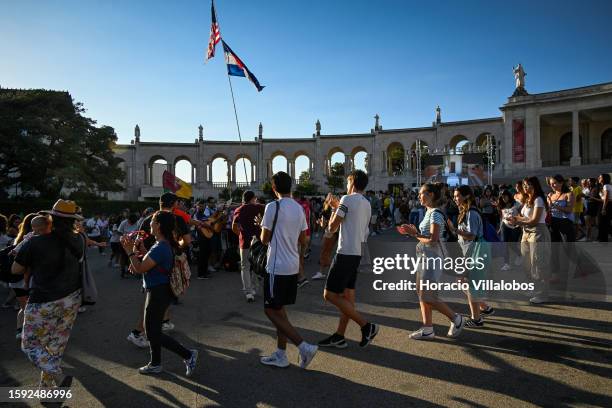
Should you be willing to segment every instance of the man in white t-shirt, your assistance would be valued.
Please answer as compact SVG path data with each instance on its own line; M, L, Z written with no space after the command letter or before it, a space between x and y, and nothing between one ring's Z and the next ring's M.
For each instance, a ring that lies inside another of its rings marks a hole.
M106 242L102 234L102 231L105 224L97 213L93 218L89 219L86 223L86 228L88 237L92 240L96 242ZM100 254L104 253L104 247L98 246Z
M343 196L340 201L332 198L330 205L335 211L332 215L328 228L329 232L334 233L339 229L340 230L336 257L335 257L328 276L324 293L324 298L338 308L341 313L337 331L329 337L320 341L319 346L325 347L346 348L347 344L344 336L349 319L354 321L361 327L362 337L359 347L366 347L378 333L378 325L367 322L355 308L355 286L362 253L362 243L366 242L371 214L371 207L369 202L363 195L368 182L368 177L366 173L360 170L355 170L347 177L347 195Z
M297 202L290 197L292 179L286 172L278 172L272 176L272 189L278 200L267 205L261 223L262 230L260 239L264 245L268 245L266 273L264 280L264 308L266 316L274 325L277 331L277 350L269 356L261 357L261 364L283 367L289 366L286 354L287 339L291 341L298 347L300 356L300 367L306 368L316 354L318 347L305 342L289 321L284 306L294 304L296 299L298 274L300 266L298 244L304 245L306 241L306 232L308 228L303 209Z

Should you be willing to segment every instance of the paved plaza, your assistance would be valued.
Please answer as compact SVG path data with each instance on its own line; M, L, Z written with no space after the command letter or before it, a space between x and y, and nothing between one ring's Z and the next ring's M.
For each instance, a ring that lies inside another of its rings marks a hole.
M172 308L172 320L176 326L173 335L188 347L200 349L199 365L193 377L185 378L185 368L179 357L167 351L162 352L164 374L155 377L139 375L137 368L148 362L148 349L138 349L125 339L136 321L142 298L139 279L120 280L118 270L106 267L107 258L91 248L89 256L96 275L100 293L99 302L78 317L64 360L65 371L75 376L72 401L65 404L71 407L194 407L213 406L236 407L447 407L612 406L611 304L602 302L553 304L533 306L524 301L494 303L497 313L488 319L484 328L464 331L458 339L446 338L447 324L439 314L433 314L437 338L430 342L410 341L407 335L420 326L420 312L417 303L359 303L368 320L380 323L382 331L367 349L358 348L359 329L352 323L348 331L349 346L346 350L320 349L307 371L297 368L297 349L289 345L288 356L293 365L284 370L260 365L258 357L275 349L274 331L264 315L260 296L254 305L243 300L239 273L217 272L211 280L195 280L181 304ZM289 317L307 341L317 341L334 331L338 315L333 306L324 304L322 297L323 282L312 282L299 291L297 305L289 308ZM31 386L37 383L38 373L21 352L13 336L14 311L2 310L0 316L3 329L0 333L0 386ZM306 270L308 275L315 272L318 249L316 244ZM391 230L372 241L399 240ZM462 313L468 313L467 305L459 299L451 307Z

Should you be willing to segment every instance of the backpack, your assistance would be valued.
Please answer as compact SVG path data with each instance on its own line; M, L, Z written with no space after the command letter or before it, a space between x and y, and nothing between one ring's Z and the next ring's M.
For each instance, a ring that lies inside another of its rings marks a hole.
M257 236L253 236L249 253L249 259L251 266L251 271L257 275L261 277L265 277L267 273L266 267L267 265L267 255L268 245L264 245L258 238ZM273 223L271 233L271 239L272 239L277 221L279 209L280 205L278 201L275 201L276 209Z
M441 214L443 218L445 223L445 227L442 236L444 238L447 255L450 258L458 258L463 256L463 253L458 243L458 236L450 231L448 227L448 219L446 215L440 209L436 209L433 211Z
M18 282L24 278L22 274L11 274L11 268L15 258L11 253L15 247L14 245L10 245L0 251L0 281L8 283L14 283Z
M169 282L171 290L176 298L177 297L185 293L190 284L191 272L188 260L187 254L184 252L180 254L175 254L173 249L172 251L173 255L173 261L174 261L172 270L170 271L158 264L156 268L169 275Z

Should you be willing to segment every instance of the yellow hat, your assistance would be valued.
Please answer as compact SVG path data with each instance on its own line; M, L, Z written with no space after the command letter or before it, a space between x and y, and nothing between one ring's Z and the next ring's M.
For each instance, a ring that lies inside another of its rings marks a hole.
M79 208L74 201L58 199L51 210L39 211L42 213L49 214L53 216L72 218L79 220L83 220L82 216L78 214Z

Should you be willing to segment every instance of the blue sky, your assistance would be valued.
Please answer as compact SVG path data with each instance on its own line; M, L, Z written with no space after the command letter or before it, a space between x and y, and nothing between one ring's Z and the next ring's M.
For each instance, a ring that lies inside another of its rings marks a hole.
M232 79L244 139L254 138L261 120L266 138L310 137L319 118L325 134L369 132L377 112L385 129L426 126L433 121L435 105L441 105L443 122L501 115L498 108L513 91L512 66L519 62L525 66L527 91L534 93L612 81L612 34L609 29L612 1L443 1L430 2L396 1L231 1L217 0L216 4L222 36L266 87L260 94L245 78ZM210 1L2 1L0 17L0 87L66 89L87 108L89 116L116 129L120 143L129 143L136 122L141 126L142 140L192 142L197 136L197 125L203 123L206 139L237 140L237 136L221 47L208 65L203 62L210 29Z

